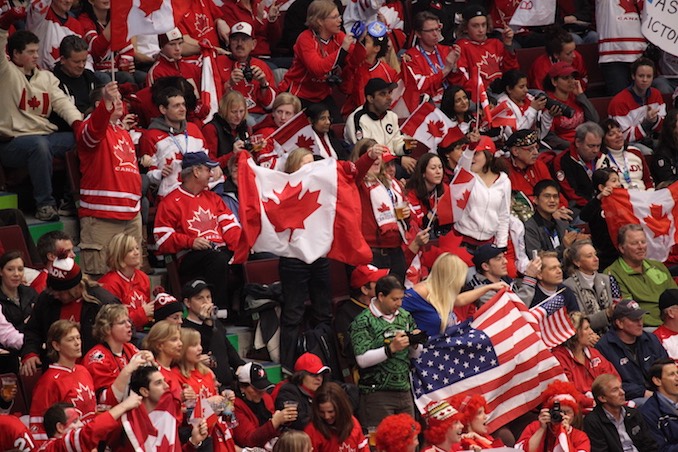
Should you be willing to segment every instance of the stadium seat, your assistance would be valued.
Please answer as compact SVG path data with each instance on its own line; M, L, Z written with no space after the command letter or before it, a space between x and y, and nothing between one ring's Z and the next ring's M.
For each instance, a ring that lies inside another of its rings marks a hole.
M516 49L516 56L521 71L522 71L528 75L533 62L537 59L537 58L545 53L545 47L535 47L533 48L526 48Z
M588 72L588 80L587 95L589 98L602 96L606 96L605 82L598 60L598 44L583 44L576 47L577 51L581 54Z
M270 284L280 280L278 268L279 262L279 258L273 258L269 259L264 259L249 261L245 262L243 266L244 268L245 279L246 283L259 284Z
M19 225L12 225L0 227L0 242L5 250L6 251L18 250L22 253L24 264L29 267L35 268L34 264L31 260L30 254L27 249L26 242L21 229Z
M589 99L594 107L598 113L601 121L608 117L608 106L612 98L613 97L599 97L595 98L591 98Z

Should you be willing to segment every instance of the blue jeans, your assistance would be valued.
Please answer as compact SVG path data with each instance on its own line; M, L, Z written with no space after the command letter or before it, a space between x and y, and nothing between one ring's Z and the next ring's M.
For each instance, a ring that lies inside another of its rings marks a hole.
M72 132L58 132L47 135L28 135L15 138L7 142L0 142L0 162L4 167L13 168L28 167L29 175L33 188L33 194L37 207L48 205L57 205L52 195L52 163L53 157L64 158L65 154L75 146L75 140Z
M589 30L584 33L580 35L580 34L570 32L576 45L598 43L598 36L597 31Z

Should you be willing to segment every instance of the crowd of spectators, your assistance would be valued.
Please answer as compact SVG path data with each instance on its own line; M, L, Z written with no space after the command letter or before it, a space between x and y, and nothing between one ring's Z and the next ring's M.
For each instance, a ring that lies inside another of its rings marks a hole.
M2 212L1 221L22 226L30 257L3 243L0 261L0 450L142 450L134 425L140 413L154 422L157 437L173 450L267 450L291 452L479 450L507 446L528 451L649 451L678 449L678 283L678 246L663 263L648 257L648 242L655 239L638 223L608 231L603 200L618 189L645 191L664 189L678 180L678 113L669 100L678 79L677 57L648 45L640 30L642 1L557 0L555 25L544 27L510 26L517 2L499 0L335 2L331 0L186 0L190 5L166 34L133 36L120 50L112 51L111 0L30 0L24 7L0 1L0 79L7 92L0 99L0 163L6 173L27 167L32 196L21 196L20 206L42 223L77 215L80 236L48 231L33 245L21 212ZM273 314L276 346L284 380L273 386L261 364L242 357L226 336L233 322L269 321L244 313L244 269L233 259L242 243L238 172L245 156L270 171L310 173L318 160L334 159L352 186L361 213L349 235L364 238L373 256L368 264L340 269L348 275L345 300L333 303L333 265L326 256L310 262L267 252L249 253L249 260L277 258L283 301ZM451 334L496 294L509 287L528 308L561 297L575 334L551 350L567 379L549 384L535 409L494 431L488 431L489 403L481 394L454 396L417 409L412 391L412 361L419 357L429 337ZM401 132L403 121L423 102L433 104L451 124L432 148ZM269 136L301 114L314 137L305 147L284 150ZM148 278L165 255L175 262L182 293L168 293ZM53 174L71 151L77 152L79 186L74 194ZM602 71L607 110L601 109L589 75ZM515 51L544 44L544 52L523 68ZM597 44L600 68L593 68L576 46ZM489 119L481 103L486 94L499 122ZM453 198L461 206L450 219L444 214ZM469 192L459 197L455 183L462 179ZM205 415L205 404L217 414L216 422Z

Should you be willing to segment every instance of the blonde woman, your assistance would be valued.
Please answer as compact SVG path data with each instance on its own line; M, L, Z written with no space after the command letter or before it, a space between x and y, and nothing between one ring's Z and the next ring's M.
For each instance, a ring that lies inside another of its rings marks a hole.
M228 161L233 153L247 149L245 143L251 137L251 130L247 124L247 116L248 112L245 98L239 91L229 91L220 98L218 112L214 116L212 120L203 126L202 131L210 159L218 161L222 169L226 169Z
M277 95L273 103L271 113L265 116L263 120L253 127L253 133L260 134L265 138L269 136L276 130L281 127L295 115L301 111L301 103L298 97L288 92L282 92ZM274 144L272 140L268 140L262 149L255 153L254 157L256 161L260 166L268 168L275 169L278 158L278 154L274 148Z
M137 330L141 329L153 319L154 306L151 299L150 278L140 269L142 256L138 242L134 237L120 232L114 236L108 246L107 264L111 271L102 276L99 282L103 287L121 300L128 310L130 319Z
M176 405L177 420L180 424L183 419L182 404L188 400L190 405L195 402L196 394L190 386L181 384L176 375L171 369L171 366L181 358L183 345L181 339L180 326L165 320L163 320L153 325L148 334L144 339L142 343L142 348L152 352L159 369L163 376Z
M280 437L273 447L273 452L312 452L313 449L310 437L305 432L294 430L289 430L282 435Z
M402 305L402 308L411 313L418 327L430 336L444 334L448 328L458 323L457 317L454 312L455 307L462 307L472 303L490 290L500 290L507 285L503 282L484 285L469 291L460 292L465 283L468 267L458 256L448 253L443 253L436 259L426 280L416 284L413 288L406 290Z

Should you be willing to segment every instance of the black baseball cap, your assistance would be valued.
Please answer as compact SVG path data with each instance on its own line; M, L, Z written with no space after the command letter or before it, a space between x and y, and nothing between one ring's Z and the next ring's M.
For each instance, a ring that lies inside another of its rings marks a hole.
M188 282L183 286L182 291L182 298L189 299L199 293L203 290L207 288L208 289L213 290L213 286L200 279L195 279Z
M475 266L479 269L483 262L484 263L506 251L506 248L499 248L494 245L490 244L485 244L487 245L482 245L475 250L472 260Z
M261 391L265 391L275 386L267 378L264 368L260 365L254 362L250 362L240 367L239 367L236 373L239 383L248 384Z
M364 91L365 96L373 95L377 92L383 90L393 90L397 86L396 83L390 83L381 78L371 78L365 86Z

